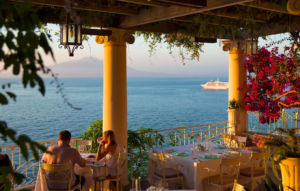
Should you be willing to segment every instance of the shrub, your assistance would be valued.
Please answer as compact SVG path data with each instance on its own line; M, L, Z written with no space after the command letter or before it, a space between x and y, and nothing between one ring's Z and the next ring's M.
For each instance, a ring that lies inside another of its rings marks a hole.
M97 140L98 137L102 137L103 127L103 121L102 119L100 120L96 120L89 125L86 132L81 132L83 133L79 136L84 140L92 140L92 147L91 151L92 153L96 153L98 150L99 143L98 145Z

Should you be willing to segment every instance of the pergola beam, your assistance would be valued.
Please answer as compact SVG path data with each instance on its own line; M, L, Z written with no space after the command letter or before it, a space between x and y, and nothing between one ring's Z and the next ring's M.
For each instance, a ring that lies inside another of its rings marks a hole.
M73 4L72 9L86 11L104 12L117 14L128 15L138 15L138 10L134 9L122 8L124 9L112 9L108 7L98 6L85 6L81 5L77 4L79 5L74 5ZM31 2L35 5L40 5L51 6L60 7L64 8L66 5L65 6L65 1L61 0L18 0L21 2Z
M206 7L207 5L206 1L208 0L153 0L156 1L160 1L162 2L174 4L183 6L196 7Z
M121 18L120 23L118 27L121 28L127 28L141 25L160 21L189 15L203 12L221 8L235 5L250 2L254 0L207 0L207 7L206 7L199 9L174 6L168 7L151 7L147 9L144 9L140 10L140 12L138 16L126 16Z
M300 31L300 22L294 22L294 23L288 26L289 25L284 26L279 24L277 24L271 28L267 27L261 28L258 32L257 30L257 35L262 36L274 35L279 34L291 32L298 31Z
M171 5L161 2L152 1L144 0L116 0L122 2L137 4L140 5L144 5L156 7L168 7Z
M181 18L176 18L172 20L176 21L185 22L197 24L194 20L187 18L183 18L185 17ZM213 22L215 23L208 23L209 25L224 26L229 26L223 23L217 22Z
M281 7L280 5L273 3L263 2L258 1L254 2L244 3L240 4L241 5L246 6L259 9L273 12L281 13L290 14L287 10Z
M213 16L215 16L228 18L242 20L248 20L245 18L241 18L235 15L229 13L223 12L219 13L206 13ZM252 21L263 23L265 23L265 22L264 20L256 19Z

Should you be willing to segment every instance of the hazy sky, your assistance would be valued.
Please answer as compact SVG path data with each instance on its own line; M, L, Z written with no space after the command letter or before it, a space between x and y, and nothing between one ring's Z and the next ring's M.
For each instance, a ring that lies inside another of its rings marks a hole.
M137 37L134 44L127 46L127 65L137 70L152 72L187 75L194 77L227 77L228 75L228 52L223 52L222 48L219 43L209 44L205 44L203 48L204 52L200 56L200 61L185 61L185 67L178 56L178 49L174 51L174 56L178 57L174 59L169 53L165 43L158 46L161 47L154 57L149 57L148 45L142 37ZM51 24L47 26L51 29L52 39L51 43L57 64L64 62L81 59L82 58L91 56L103 60L103 45L95 43L95 36L90 36L89 45L85 40L83 43L85 49L77 49L75 52L74 57L69 57L67 50L58 48L59 43L58 40L58 36L53 35L55 32L59 32L59 26ZM46 65L52 65L56 63L48 56L43 56ZM271 36L272 40L280 39L280 35ZM264 45L266 42L260 39L260 46ZM283 45L279 46L283 48ZM0 62L0 68L2 64Z

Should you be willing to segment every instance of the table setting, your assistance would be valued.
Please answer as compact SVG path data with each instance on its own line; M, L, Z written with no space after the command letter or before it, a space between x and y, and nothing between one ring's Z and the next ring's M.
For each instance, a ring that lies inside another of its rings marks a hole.
M157 148L153 149L152 153L159 153L163 152L166 158L174 165L181 165L178 170L184 174L185 180L185 186L190 189L204 190L203 180L208 177L208 173L203 169L206 168L216 169L220 163L222 158L233 158L241 156L241 163L246 163L250 157L251 151L244 150L239 148L231 148L224 144L216 144L211 141L213 140L207 140L203 142L197 142L193 144L171 147L163 148ZM149 167L149 173L148 177L153 176L154 170ZM240 169L250 167L250 164L241 167ZM213 172L210 176L217 175L217 172ZM194 178L188 178L192 176Z

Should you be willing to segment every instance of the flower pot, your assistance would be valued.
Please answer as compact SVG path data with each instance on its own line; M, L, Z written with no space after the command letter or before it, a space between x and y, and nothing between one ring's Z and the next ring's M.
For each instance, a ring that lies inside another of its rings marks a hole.
M282 180L283 188L284 186L284 191L290 191L290 190L287 186L291 187L292 188L296 191L300 191L300 159L298 158L288 158L286 159L281 161L280 164Z

